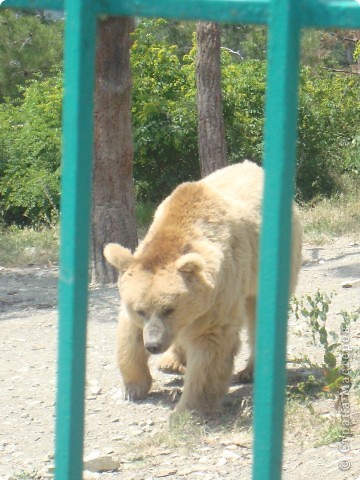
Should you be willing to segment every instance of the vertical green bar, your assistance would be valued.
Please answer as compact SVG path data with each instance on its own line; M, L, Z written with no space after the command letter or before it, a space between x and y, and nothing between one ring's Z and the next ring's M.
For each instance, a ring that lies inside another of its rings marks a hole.
M291 226L291 207L293 194L296 158L297 92L298 84L300 28L297 7L299 2L292 0L271 0L269 15L269 36L265 136L265 184L263 208L263 221L260 248L260 273L255 371L254 456L253 480L281 480L284 410L286 378L286 337L289 289Z
M96 21L91 1L81 0L66 0L65 5L66 24L65 29L65 55L63 133L62 189L61 206L61 236L59 292L59 330L58 375L56 415L56 460L55 476L56 480L80 480L82 476L85 371L87 306L88 296L88 269L91 197L93 129L93 100Z

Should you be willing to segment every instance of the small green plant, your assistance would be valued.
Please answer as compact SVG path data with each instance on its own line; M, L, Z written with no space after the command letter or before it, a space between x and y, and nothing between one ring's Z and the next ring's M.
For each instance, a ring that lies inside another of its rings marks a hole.
M321 372L321 376L311 374L303 381L298 383L295 387L291 387L289 393L297 395L305 398L311 395L317 395L321 392L331 394L337 394L340 390L344 379L343 370L344 364L343 360L339 363L337 356L340 345L340 340L339 336L336 332L327 330L327 319L332 296L318 290L314 296L306 295L304 299L299 300L294 297L292 302L291 309L298 321L304 317L312 333L312 345L319 347L323 350L323 360L321 364L313 361L307 356L302 358L301 363L314 370ZM350 324L358 320L359 315L355 313L349 313L344 311L340 313L342 320L340 328L342 332L348 332L350 328Z
M317 446L327 445L343 440L343 427L340 419L333 419L327 423L326 422L326 426L321 433L321 437L319 441L314 445Z
M38 478L36 472L28 472L22 471L18 473L11 476L10 478L14 480L32 480Z

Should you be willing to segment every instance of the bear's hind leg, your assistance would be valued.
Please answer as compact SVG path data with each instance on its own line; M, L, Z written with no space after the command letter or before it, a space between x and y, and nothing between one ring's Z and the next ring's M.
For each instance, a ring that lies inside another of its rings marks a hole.
M248 297L246 300L246 307L248 342L250 353L247 363L246 367L235 375L235 380L240 383L252 383L254 374L254 358L255 340L256 318L256 297Z
M118 364L124 385L124 399L132 401L142 399L146 397L151 387L152 380L148 366L148 355L144 347L142 330L135 326L125 313L121 313L119 319L117 331L117 358Z

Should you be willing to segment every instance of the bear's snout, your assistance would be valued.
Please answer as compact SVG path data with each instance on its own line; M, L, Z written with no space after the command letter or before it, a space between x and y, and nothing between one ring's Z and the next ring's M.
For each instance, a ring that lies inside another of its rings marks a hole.
M154 315L146 322L143 331L143 337L144 345L147 351L151 354L159 354L165 352L169 348L170 344L170 336L164 324L158 316Z
M152 342L154 343L147 342L149 343L145 343L144 345L147 351L151 354L157 354L162 353L162 346L160 343Z

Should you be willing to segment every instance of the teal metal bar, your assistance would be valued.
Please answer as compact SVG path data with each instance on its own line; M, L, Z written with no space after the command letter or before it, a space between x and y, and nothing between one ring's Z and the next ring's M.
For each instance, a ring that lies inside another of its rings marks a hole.
M32 10L40 9L59 10L64 10L64 0L3 0L3 4L2 2L1 8L27 9Z
M148 0L89 0L89 8L99 14L170 18L186 20L214 20L218 22L264 24L268 23L268 15L270 0L165 0L158 1ZM299 23L304 27L310 27L327 28L336 26L338 28L360 28L360 4L355 0L292 0L298 7ZM60 10L64 9L64 0L5 0L1 7L40 9L49 9Z
M267 20L267 13L269 0L160 0L155 1L147 0L123 0L120 2L117 0L99 0L99 11L105 11L110 14L115 15L174 18L186 20L215 20L219 22L242 23L265 24Z
M298 10L299 10L301 25L305 27L330 28L330 27L345 28L360 28L360 3L355 0L328 0L324 1L320 0L292 0L299 2Z
M65 70L63 126L63 152L62 175L60 270L59 287L59 326L58 377L56 415L56 464L55 479L60 480L78 480L82 477L85 373L87 304L88 300L88 270L90 227L90 212L92 171L94 63L95 57L96 17L86 0L69 0L65 2L66 14L65 43Z
M159 0L155 1L147 0L99 0L99 12L120 15L173 18L188 20L211 20L219 22L264 24L268 23L268 13L271 0ZM298 7L298 21L304 26L319 26L324 27L336 26L340 28L355 28L360 26L360 4L355 0L292 0Z
M87 305L88 297L88 274L92 164L93 101L96 16L100 14L212 20L219 22L269 24L268 74L265 135L265 189L260 254L260 274L255 381L254 457L253 480L280 480L281 473L284 409L286 340L291 231L291 203L294 189L298 74L300 27L317 27L360 28L360 3L356 0L181 0L12 0L5 0L0 7L66 10L65 51L65 87L63 125L63 145L59 298L59 335L56 434L56 480L79 480L82 476Z
M294 185L296 154L297 96L300 38L299 14L296 3L290 0L272 0L269 21L268 67L267 80L265 138L265 186L263 206L263 220L260 247L260 276L256 349L254 408L254 428L255 432L253 480L280 480L281 474L286 373L285 369L287 318L288 312L291 227L291 209Z

